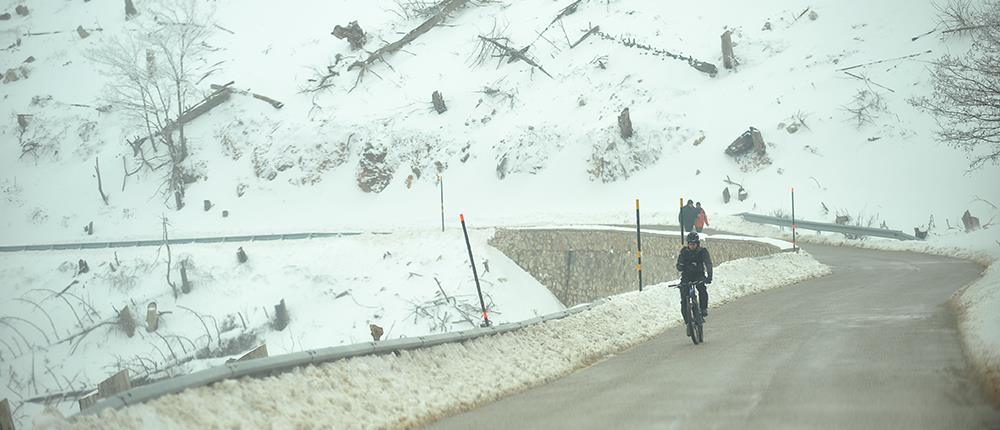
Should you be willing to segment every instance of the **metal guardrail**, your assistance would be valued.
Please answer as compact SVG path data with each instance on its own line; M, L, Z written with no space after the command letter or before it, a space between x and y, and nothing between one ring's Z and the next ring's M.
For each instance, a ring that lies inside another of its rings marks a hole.
M125 392L108 397L81 411L77 415L95 415L108 408L116 409L145 402L166 395L178 393L186 389L204 386L230 379L267 376L289 371L297 367L320 364L348 358L424 348L447 343L462 342L485 336L505 333L550 320L563 318L589 309L603 301L598 301L516 323L434 335L363 343L325 348L231 363L133 388Z
M362 232L332 232L316 233L307 233L278 234L264 235L221 236L217 237L168 239L168 244L194 244L240 242L283 240L291 240L332 237L353 236L363 234ZM0 246L0 252L13 252L59 250L96 249L133 247L146 246L159 246L163 244L164 240L135 240L131 241L124 241L84 243L43 244L37 245L18 245Z
M867 227L853 226L829 223L823 223L804 220L796 220L795 224L796 228L812 230L820 232L831 232L861 236L870 236L883 237L901 240L917 240L917 238L901 231ZM742 213L738 215L742 217L747 221L764 224L769 224L787 227L792 227L792 219L748 213Z

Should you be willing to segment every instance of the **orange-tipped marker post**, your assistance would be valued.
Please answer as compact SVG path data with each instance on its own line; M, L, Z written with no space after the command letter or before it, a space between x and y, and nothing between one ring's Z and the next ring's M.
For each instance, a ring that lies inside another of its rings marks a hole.
M482 328L491 326L491 322L488 318L488 314L485 308L485 305L478 276L477 270L468 234L464 217L464 214L459 214L464 236L467 246L469 258L473 273L478 295L480 301L483 318Z

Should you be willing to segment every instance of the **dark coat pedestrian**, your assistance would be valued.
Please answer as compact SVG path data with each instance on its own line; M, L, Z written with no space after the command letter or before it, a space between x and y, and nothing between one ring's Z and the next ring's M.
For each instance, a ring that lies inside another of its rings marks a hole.
M688 200L686 205L681 208L678 218L679 222L685 233L694 231L694 225L699 213L699 209L694 206L693 200Z

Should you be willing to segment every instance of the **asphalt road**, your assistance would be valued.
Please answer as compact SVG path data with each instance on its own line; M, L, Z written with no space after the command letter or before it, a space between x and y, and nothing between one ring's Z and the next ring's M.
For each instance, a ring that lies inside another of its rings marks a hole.
M559 380L444 419L429 427L437 429L500 428L506 429L653 428L798 428L1000 429L1000 410L992 405L973 379L962 353L955 318L947 303L954 291L978 278L983 268L966 261L912 253L885 252L805 244L804 248L834 270L830 276L750 296L711 310L706 327L706 342L695 347L685 335L683 327L676 327L650 341Z

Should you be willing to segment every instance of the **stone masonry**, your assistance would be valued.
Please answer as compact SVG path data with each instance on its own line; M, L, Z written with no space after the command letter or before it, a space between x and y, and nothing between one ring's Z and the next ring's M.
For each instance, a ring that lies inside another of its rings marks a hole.
M521 230L498 229L489 244L500 250L547 288L567 307L589 302L608 296L638 289L638 277L636 269L636 233L620 231ZM675 268L677 255L681 247L679 236L644 234L642 235L643 285L650 285L678 278ZM710 250L714 264L741 258L762 256L780 252L778 247L758 242L714 239L702 243Z

